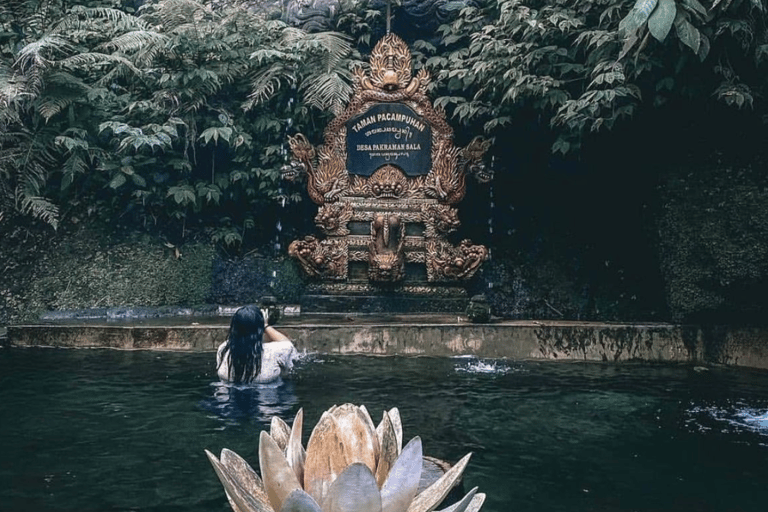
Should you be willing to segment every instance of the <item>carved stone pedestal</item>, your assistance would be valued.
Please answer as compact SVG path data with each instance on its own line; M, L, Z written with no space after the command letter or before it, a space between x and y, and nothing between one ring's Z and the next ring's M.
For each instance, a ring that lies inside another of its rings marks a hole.
M457 313L465 311L469 302L466 290L462 287L423 285L398 285L386 288L362 283L347 282L340 286L317 284L310 285L301 300L301 309L303 313L333 313L344 312L365 314L370 313Z

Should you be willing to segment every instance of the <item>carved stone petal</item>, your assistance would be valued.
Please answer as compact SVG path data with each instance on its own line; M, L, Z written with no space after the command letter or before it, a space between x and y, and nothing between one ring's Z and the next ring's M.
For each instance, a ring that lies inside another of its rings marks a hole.
M365 406L361 405L359 408L363 414L363 418L366 422L373 433L377 434L377 429L373 422L369 412ZM378 442L374 442L374 452L375 460L378 461L380 454L380 437L377 437Z
M334 409L331 413L337 422L339 437L343 445L343 449L346 459L345 467L355 462L361 462L367 465L373 474L375 470L378 440L373 423L366 411L352 404L345 404Z
M306 452L301 441L303 425L303 409L299 409L294 420L288 442L286 448L286 458L289 464L294 471L299 482L303 484L304 478L304 467L306 456Z
M422 444L419 437L414 437L406 446L392 466L381 490L382 502L382 512L406 512L414 499L418 490L421 475L423 459Z
M284 420L274 415L271 420L270 430L270 434L281 450L285 450L291 433L291 429Z
M386 411L383 414L382 421L377 429L377 433L381 443L380 452L376 469L376 481L381 489L386 480L392 466L398 458L399 453L396 436L393 426Z
M400 418L399 408L393 407L388 411L388 415L392 423L397 439L398 455L402 449L403 445L403 434L401 416Z
M408 509L408 512L431 512L436 506L440 504L448 493L458 482L471 456L470 452L458 462L439 479L417 496L413 501Z
M280 512L322 512L321 508L309 494L300 489L297 489L290 493L283 504Z
M275 512L268 502L261 502L255 497L248 494L229 472L225 466L209 451L205 449L205 452L225 490L229 502L234 512Z
M473 498L471 502L465 511L466 512L479 512L486 498L486 493L477 493Z
M386 412L386 413L392 423L396 435L398 456L403 446L403 439L402 424L398 408L395 407ZM384 418L375 429L380 440L381 440L383 433L383 426Z
M346 458L342 450L341 440L339 436L339 430L335 418L328 412L324 412L314 428L307 445L307 450L304 471L304 488L317 502L321 504L331 484L346 467Z
M323 504L323 512L382 512L382 505L381 496L375 478L370 469L364 463L354 463L345 469L333 483Z
M437 512L466 512L469 506L473 500L475 496L476 492L478 488L476 487L471 490L458 502L446 508Z
M220 460L222 465L226 468L228 472L247 493L253 496L258 500L267 503L269 502L262 479L243 458L231 450L225 448L221 450Z
M280 511L283 502L292 491L302 488L293 470L288 463L282 451L272 438L263 430L260 435L259 446L259 463L266 492L273 510Z

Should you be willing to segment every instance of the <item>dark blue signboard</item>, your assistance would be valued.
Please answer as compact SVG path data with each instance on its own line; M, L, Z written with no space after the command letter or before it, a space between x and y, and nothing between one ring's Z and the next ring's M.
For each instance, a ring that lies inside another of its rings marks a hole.
M346 122L347 142L347 169L349 173L366 176L372 175L377 169L386 164L392 164L403 170L407 176L427 175L431 167L431 144L432 140L431 127L427 121L405 105L397 103L379 103L372 106L363 113Z

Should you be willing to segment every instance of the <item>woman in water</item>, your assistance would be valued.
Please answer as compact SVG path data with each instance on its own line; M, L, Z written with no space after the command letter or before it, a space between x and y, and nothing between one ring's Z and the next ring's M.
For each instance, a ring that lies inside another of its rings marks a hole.
M263 312L254 304L237 309L231 321L228 339L219 346L217 353L217 372L220 379L236 384L261 383L270 382L288 374L292 370L296 349L287 337L266 322Z

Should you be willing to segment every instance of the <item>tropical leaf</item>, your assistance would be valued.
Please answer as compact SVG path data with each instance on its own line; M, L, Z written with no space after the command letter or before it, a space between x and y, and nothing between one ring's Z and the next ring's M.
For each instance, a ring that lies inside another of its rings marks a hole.
M675 20L677 10L675 0L659 0L658 4L648 19L648 29L652 36L660 42L663 42L667 36Z
M687 16L683 15L679 10L674 23L676 33L681 42L687 46L696 53L698 54L701 44L700 32L688 21Z
M637 0L635 4L626 17L621 20L619 24L619 35L622 37L626 37L637 31L648 19L651 14L658 4L658 0Z
M326 72L328 73L315 74L309 79L304 81L304 86L302 89L306 103L315 107L321 110L329 110L336 115L341 114L352 93L352 88L349 82L344 80L342 74L335 72Z
M122 56L113 54L108 54L96 52L86 52L77 54L59 61L59 65L65 68L80 69L84 67L100 67L106 64L123 65L137 75L141 75L141 71L128 59Z
M37 196L32 196L24 195L21 200L21 206L20 211L33 217L44 221L55 229L58 227L59 215L59 208L49 200L45 198Z
M121 54L133 54L136 62L144 65L151 65L160 53L164 51L166 46L171 39L165 34L150 30L134 30L118 36L103 43L95 48L96 51L102 50L105 51L117 52Z
M203 139L205 144L209 143L212 138L215 144L218 143L219 138L221 138L228 143L229 143L232 136L233 132L232 128L228 127L210 127L203 131L203 132L199 137L199 139Z
M176 204L183 205L194 205L196 202L196 194L194 189L188 185L183 185L179 186L174 186L169 188L166 197L173 197Z

